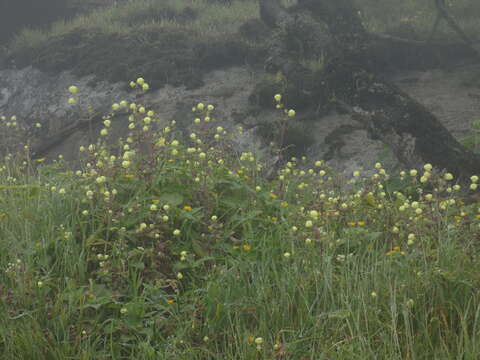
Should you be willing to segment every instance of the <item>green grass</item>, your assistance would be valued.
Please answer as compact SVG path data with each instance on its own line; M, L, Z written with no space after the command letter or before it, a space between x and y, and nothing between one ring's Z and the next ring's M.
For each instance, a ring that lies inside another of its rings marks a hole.
M199 35L220 36L227 34L234 34L245 21L257 17L258 11L258 4L253 1L237 1L228 6L212 3L202 0L198 1L186 0L177 1L171 0L164 1L148 0L140 0L102 9L77 17L71 21L62 21L54 23L48 31L26 30L19 33L11 44L11 51L16 52L31 46L41 47L47 43L50 38L67 36L73 32L98 32L106 34L116 34L127 35L142 25L156 25L159 32L163 26L175 25L183 29L194 32Z
M410 27L415 31L420 40L428 40L436 17L436 10L434 0L428 1L407 0L405 1L386 0L382 1L370 0L355 1L369 31L382 32L392 29ZM480 11L480 3L467 0L456 0L454 1L446 1L449 10L460 26L472 39L478 40L478 31L480 27L480 21L477 15ZM439 41L443 39L460 41L458 37L446 23L443 19L434 38Z
M377 163L373 175L343 179L322 162L306 159L291 159L271 181L266 180L261 160L248 153L239 154L228 150L241 130L217 128L215 110L202 105L194 106L195 134L184 140L174 123L167 123L133 105L122 104L108 116L115 122L114 112L130 112L131 133L117 144L106 146L108 134L81 149L81 168L72 169L60 159L30 159L28 151L12 142L0 168L0 351L3 359L444 359L476 359L480 349L480 268L479 255L480 203L464 205L454 181L435 171L422 183L423 168L414 176L408 174L390 175ZM12 131L12 120L6 118L0 122L3 131ZM279 110L279 123L295 121Z
M118 6L101 8L93 12L81 15L70 21L63 21L55 22L47 31L26 29L18 34L10 45L11 51L15 53L33 47L41 47L47 44L50 38L67 36L73 32L99 32L107 34L129 34L139 26L147 24L166 25L174 24L180 27L204 36L223 36L227 34L235 34L240 26L250 20L258 18L258 1L250 0L236 0L227 6L220 3L210 2L206 0L168 0L164 1L150 0L138 0L124 3ZM410 24L422 35L428 36L430 30L433 25L436 14L433 1L420 2L412 0L399 3L393 0L378 1L368 0L357 4L366 25L371 31L384 31L402 24ZM468 34L475 35L478 31L480 24L477 14L480 10L478 3L467 0L459 0L449 6L450 10ZM439 36L455 36L447 26L439 28ZM285 1L281 2L286 6L294 5L295 1Z

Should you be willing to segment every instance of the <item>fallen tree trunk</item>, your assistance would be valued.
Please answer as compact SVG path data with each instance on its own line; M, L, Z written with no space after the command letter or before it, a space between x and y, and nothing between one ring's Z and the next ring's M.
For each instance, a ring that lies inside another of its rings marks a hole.
M278 28L271 43L270 54L266 68L272 71L281 71L290 83L308 96L314 106L328 98L330 103L340 104L343 109L348 108L355 120L359 121L372 137L390 146L399 161L408 167L418 167L425 163L430 163L439 169L446 169L464 179L475 173L480 174L480 157L461 145L428 109L378 74L378 64L382 51L388 52L388 46L414 46L421 49L422 44L372 35L365 30L350 0L299 0L298 5L288 11L282 8L276 0L260 0L261 18L266 19L265 24ZM320 56L324 58L325 65L320 75L311 71L300 63L299 58Z

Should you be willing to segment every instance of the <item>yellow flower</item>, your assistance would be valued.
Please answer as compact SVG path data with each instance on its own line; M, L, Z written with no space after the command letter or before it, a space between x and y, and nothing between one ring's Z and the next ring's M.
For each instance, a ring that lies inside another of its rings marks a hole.
M271 217L271 220L275 222L279 219L276 217ZM480 214L478 215L479 217L480 215Z
M37 161L35 162L41 163L45 161L47 159L45 158L39 158L34 160Z
M430 171L432 170L432 165L428 163L424 165L424 169L429 172Z
M72 85L72 87L71 85L68 89L71 94L76 94L78 92L78 88L77 87Z
M276 199L277 197L277 195L273 193L270 193L270 197L273 199Z
M167 303L171 305L175 303L175 299L167 299Z
M281 205L283 207L288 207L289 203L288 205L288 202L285 201L281 202L280 206Z
M250 251L252 250L252 246L248 244L244 244L246 245L242 245L244 246L242 247L244 251Z
M454 177L453 176L451 173L447 173L444 175L444 179L448 181L453 180Z
M188 205L186 205L182 208L186 211L191 211L192 209L192 207Z
M366 225L366 222L364 221L358 221L357 224L358 226L362 227Z

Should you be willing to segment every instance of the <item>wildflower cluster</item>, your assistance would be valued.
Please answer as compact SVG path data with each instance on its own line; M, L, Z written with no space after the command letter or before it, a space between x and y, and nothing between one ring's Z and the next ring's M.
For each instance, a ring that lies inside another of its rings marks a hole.
M325 291L346 287L347 279L361 282L378 268L385 269L377 277L393 276L402 286L393 290L376 280L361 289L363 311L376 314L393 305L385 303L389 296L401 296L406 315L423 305L417 290L425 272L425 260L438 257L441 235L473 237L480 230L480 209L477 204L464 204L460 198L462 188L453 175L436 171L431 164L392 175L380 162L373 164L371 175L362 177L363 168L345 176L335 173L323 160L292 157L279 162L271 171L273 179L262 177L266 167L254 152L236 153L232 142L241 130L216 120L215 105L198 103L192 108L192 125L185 136L175 121L161 119L153 108L144 104L120 100L104 117L97 142L80 146L80 166L73 172L60 160L52 165L39 162L35 174L57 173L46 181L23 187L17 185L23 178L13 174L5 164L0 172L5 186L26 203L44 204L57 218L46 234L38 234L28 259L42 264L42 269L35 269L12 256L5 267L3 279L10 285L20 283L22 289L37 295L28 305L34 307L37 301L51 302L61 298L60 291L67 291L80 299L70 305L83 318L69 325L78 344L93 335L110 338L127 353L139 338L149 345L167 337L175 350L187 343L213 349L221 343L226 319L242 318L245 343L243 357L284 356L297 341L284 334L282 321L277 333L268 334L255 323L262 300L240 303L235 294L249 291L250 287L263 287L252 296L267 296L271 290L270 282L281 281L288 294L280 312L296 312L294 318L311 318L311 310L323 295L316 294L302 316L302 304L293 310L290 303L297 293L317 287ZM119 113L126 116L128 135L115 142L110 131L116 124ZM281 94L274 97L285 121L295 116L294 110L284 111ZM470 194L477 192L478 176L472 175L464 191ZM4 210L0 213L0 230L4 236L14 233L2 223L10 215ZM39 213L25 212L33 224L46 224ZM349 318L350 314L339 311L324 321ZM132 87L146 91L145 80L139 77ZM335 308L348 296L339 297L332 291ZM1 199L4 208L15 201ZM448 276L443 272L431 272L430 276ZM54 260L73 257L75 253L75 262ZM24 235L34 233L27 223ZM406 282L407 274L420 280ZM158 334L146 331L154 326Z

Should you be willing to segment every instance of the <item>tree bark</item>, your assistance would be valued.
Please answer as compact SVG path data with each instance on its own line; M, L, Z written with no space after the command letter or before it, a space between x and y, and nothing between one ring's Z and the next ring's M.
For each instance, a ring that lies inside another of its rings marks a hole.
M363 26L359 18L351 0L299 0L297 5L287 11L280 6L276 0L260 0L261 18L268 25L278 29L270 45L270 56L266 68L275 71L279 71L302 92L308 95L313 103L329 97L335 103L352 114L352 118L360 122L372 137L381 141L391 147L399 161L409 168L418 167L425 163L430 163L441 170L447 169L463 179L480 172L480 156L463 147L449 132L431 112L392 83L381 76L378 71L383 61L388 61L388 53L393 47L404 50L409 47L437 55L435 50L446 49L445 45L435 44L436 49L432 50L431 44L410 41L369 34ZM317 56L320 52L325 58L325 66L320 76L300 64L299 57L304 56ZM311 53L291 51L292 37L309 49ZM463 47L464 53L476 56L467 50Z

